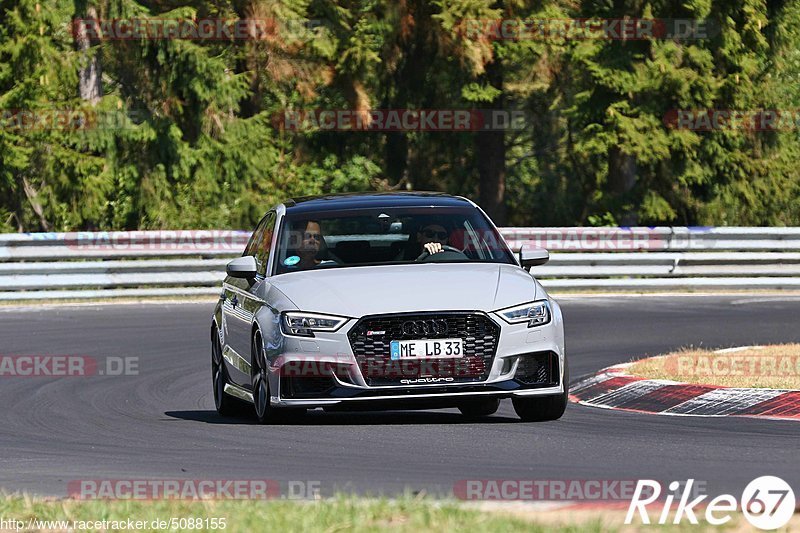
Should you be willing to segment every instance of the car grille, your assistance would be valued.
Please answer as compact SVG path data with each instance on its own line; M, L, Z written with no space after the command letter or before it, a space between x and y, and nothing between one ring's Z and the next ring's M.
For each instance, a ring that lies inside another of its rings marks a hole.
M558 385L559 376L558 359L557 355L552 352L526 354L519 357L519 361L515 375L515 379L519 382L527 385L554 386Z
M499 326L486 315L475 312L452 312L448 313L420 313L372 316L361 318L348 334L349 342L367 385L372 386L384 386L406 384L402 380L430 378L437 383L469 383L485 381L488 377L496 352L500 330ZM438 338L461 338L464 342L464 356L456 359L391 360L390 347L391 340L420 340Z

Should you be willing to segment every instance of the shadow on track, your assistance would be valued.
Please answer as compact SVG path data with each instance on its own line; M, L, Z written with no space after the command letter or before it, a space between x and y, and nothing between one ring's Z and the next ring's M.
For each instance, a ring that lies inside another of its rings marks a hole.
M427 411L365 411L343 412L324 412L320 410L315 410L292 422L280 424L286 426L338 426L342 425L363 426L386 425L417 425L434 424L438 425L489 424L497 424L520 423L519 418L494 415L477 419L469 419L458 413ZM168 417L211 424L234 425L257 425L255 417L246 415L239 417L224 417L212 410L187 410L183 411L168 411L164 413Z
M206 423L210 424L233 425L245 425L255 423L255 419L244 415L240 416L229 416L231 417L222 416L214 410L186 410L182 411L168 411L163 414L174 419L179 419Z

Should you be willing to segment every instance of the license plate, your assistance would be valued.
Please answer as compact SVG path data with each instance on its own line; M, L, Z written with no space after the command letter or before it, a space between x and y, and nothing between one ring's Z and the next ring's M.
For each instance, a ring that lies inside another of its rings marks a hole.
M390 342L391 356L391 360L410 359L428 359L459 358L463 357L463 339L452 338L450 339L405 340L394 340Z

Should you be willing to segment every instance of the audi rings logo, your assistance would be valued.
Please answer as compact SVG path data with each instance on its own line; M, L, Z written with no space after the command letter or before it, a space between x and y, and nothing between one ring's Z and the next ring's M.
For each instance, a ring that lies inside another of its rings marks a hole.
M446 334L448 331L447 321L443 319L430 319L428 320L417 320L407 321L402 324L402 330L405 335L439 335Z

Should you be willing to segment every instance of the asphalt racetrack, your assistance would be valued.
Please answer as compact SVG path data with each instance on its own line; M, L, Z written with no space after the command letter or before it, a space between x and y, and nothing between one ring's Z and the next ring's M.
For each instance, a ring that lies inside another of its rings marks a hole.
M794 487L800 486L800 423L740 418L671 417L612 411L570 404L564 417L556 422L520 423L506 399L497 414L478 423L464 421L456 410L371 413L325 413L316 409L299 426L258 426L252 418L220 418L213 409L208 335L213 302L0 308L0 355L83 355L95 357L138 357L138 375L75 377L0 377L0 489L64 497L69 481L87 479L259 479L320 481L323 494L340 491L392 495L408 490L446 495L459 479L622 480L651 478L663 481L694 479L704 481L709 492L739 493L750 480L763 475L778 475ZM800 342L800 297L730 295L724 296L562 298L572 381L605 366L687 345L719 347L775 342Z

